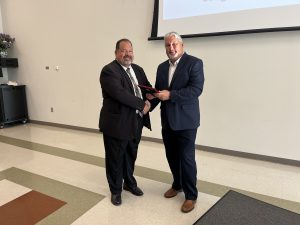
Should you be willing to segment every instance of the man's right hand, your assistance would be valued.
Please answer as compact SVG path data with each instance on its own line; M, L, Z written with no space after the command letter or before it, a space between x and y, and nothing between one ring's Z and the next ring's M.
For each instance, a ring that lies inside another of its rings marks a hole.
M143 108L143 113L144 115L148 113L151 107L151 103L147 100L145 102L144 110Z

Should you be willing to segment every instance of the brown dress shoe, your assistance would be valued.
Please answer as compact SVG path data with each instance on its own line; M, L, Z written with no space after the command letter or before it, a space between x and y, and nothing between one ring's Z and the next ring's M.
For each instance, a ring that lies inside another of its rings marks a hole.
M185 213L187 213L193 210L195 206L196 200L185 200L181 208L181 211Z
M176 190L172 188L170 189L164 193L164 197L166 198L170 198L174 197L180 192L182 191L180 190Z

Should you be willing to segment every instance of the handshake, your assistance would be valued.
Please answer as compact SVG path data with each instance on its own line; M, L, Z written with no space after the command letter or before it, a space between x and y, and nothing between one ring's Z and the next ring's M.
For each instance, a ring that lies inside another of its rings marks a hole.
M145 101L145 105L143 111L143 113L144 115L148 113L151 107L151 103L148 100L153 100L151 99L157 98L162 101L165 101L170 99L170 91L166 90L162 90L157 93L152 93L154 94L147 93L146 96L146 98L149 99Z
M144 108L142 112L144 115L148 113L151 107L151 103L147 100L145 102Z

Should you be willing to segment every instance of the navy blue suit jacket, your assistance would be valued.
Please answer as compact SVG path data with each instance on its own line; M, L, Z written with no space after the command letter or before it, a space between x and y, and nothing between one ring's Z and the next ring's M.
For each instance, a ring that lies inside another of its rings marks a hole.
M200 111L198 98L201 94L203 89L204 81L203 64L202 60L184 53L181 58L174 73L170 86L168 84L169 59L159 65L157 70L155 88L159 90L170 90L170 99L166 101L161 101L161 118L162 128L170 128L173 130L177 130L196 129L200 124ZM158 98L152 101L152 111L159 102Z

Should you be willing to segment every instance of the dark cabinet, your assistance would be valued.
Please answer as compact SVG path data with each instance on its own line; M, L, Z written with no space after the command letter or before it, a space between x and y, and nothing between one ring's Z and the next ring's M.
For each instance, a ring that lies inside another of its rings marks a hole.
M27 102L26 99L25 85L12 86L10 85L0 85L0 128L3 128L5 124L21 121L20 122L26 123L28 120Z
M0 58L0 77L4 76L3 75L2 72L2 68L14 68L18 67L18 59L16 58Z
M0 67L18 67L18 59L16 58L0 58Z

